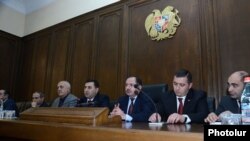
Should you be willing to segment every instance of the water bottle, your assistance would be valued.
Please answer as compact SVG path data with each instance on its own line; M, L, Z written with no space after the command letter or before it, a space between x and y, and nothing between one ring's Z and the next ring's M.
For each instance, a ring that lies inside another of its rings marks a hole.
M0 99L0 119L3 119L4 115L3 106L3 101L4 100Z
M248 76L244 78L244 82L245 84L241 97L241 108L242 120L242 124L250 124L250 76Z
M3 111L3 101L4 100L0 99L0 111Z

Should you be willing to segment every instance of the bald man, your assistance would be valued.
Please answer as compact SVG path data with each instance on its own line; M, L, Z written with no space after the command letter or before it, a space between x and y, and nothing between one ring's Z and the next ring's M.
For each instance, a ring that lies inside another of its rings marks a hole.
M214 122L218 120L222 120L219 118L224 114L237 113L241 113L240 106L240 101L242 92L244 88L244 77L248 75L249 74L245 71L236 71L229 76L227 84L228 86L227 90L228 94L222 98L215 112L210 113L205 119L204 121L208 123Z
M52 107L75 107L77 105L78 99L77 97L72 94L71 93L71 86L69 82L67 81L60 81L57 85L57 92L59 97L56 98L53 102L51 106Z

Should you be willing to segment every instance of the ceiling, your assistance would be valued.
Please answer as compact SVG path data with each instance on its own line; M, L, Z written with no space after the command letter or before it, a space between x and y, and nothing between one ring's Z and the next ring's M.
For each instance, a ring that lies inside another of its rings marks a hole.
M21 13L26 14L30 13L39 9L50 4L55 1L57 0L0 0L1 3L0 4L3 4L11 8L12 8Z

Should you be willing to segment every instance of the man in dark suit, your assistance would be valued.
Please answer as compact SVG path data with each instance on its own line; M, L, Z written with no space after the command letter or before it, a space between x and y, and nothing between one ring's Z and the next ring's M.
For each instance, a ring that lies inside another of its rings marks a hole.
M0 106L2 106L3 109L1 110L15 110L15 116L17 117L19 116L19 112L16 104L14 100L9 97L10 93L6 90L2 89L0 91L0 99L1 103L0 101ZM2 103L4 105L1 105Z
M77 106L80 107L109 107L109 97L107 95L101 94L100 95L99 88L100 86L98 81L96 80L88 80L85 82L84 91L84 97L81 98Z
M111 117L114 116L118 115L119 116L123 119L122 120L134 122L148 122L148 120L149 116L153 113L154 109L154 105L153 104L147 96L141 92L142 84L142 80L137 77L131 76L126 79L125 90L126 95L122 96L118 99L118 104L116 105L115 106L112 112L110 113Z
M208 123L214 122L218 120L221 120L221 117L225 114L237 113L241 113L240 106L240 101L242 92L244 88L244 77L248 75L249 74L245 71L236 71L229 76L227 84L228 84L227 92L228 94L222 98L215 112L210 113L205 119L204 121Z
M182 70L177 71L174 77L173 82L173 86L174 90L171 91L166 94L162 95L162 97L159 104L159 108L160 114L156 113L152 114L149 119L149 121L154 122L160 121L162 120L167 122L168 123L203 123L203 120L207 115L209 111L208 109L207 100L206 102L207 97L205 92L192 89L192 76L190 72L184 69L180 69Z
M45 101L44 99L45 97L44 93L39 91L37 91L32 94L32 98L31 107L49 107L49 106Z

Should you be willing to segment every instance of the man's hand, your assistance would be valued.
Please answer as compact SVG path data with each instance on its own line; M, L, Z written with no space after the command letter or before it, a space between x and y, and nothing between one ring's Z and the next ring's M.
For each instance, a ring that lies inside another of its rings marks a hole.
M204 120L206 123L211 123L216 121L220 118L213 112L209 114Z
M115 106L111 113L109 114L112 116L116 116L117 115L121 116L122 119L125 119L125 114L120 108L118 103L116 106L115 104Z
M35 101L31 102L31 106L33 107L37 107L37 102L33 102Z
M167 123L173 123L171 124L176 123L184 123L185 121L185 116L182 115L177 113L175 113L171 114L168 118Z
M161 121L161 117L160 114L156 113L154 113L149 117L148 121L153 122L160 122Z

